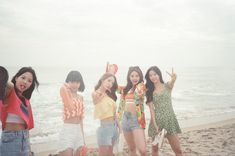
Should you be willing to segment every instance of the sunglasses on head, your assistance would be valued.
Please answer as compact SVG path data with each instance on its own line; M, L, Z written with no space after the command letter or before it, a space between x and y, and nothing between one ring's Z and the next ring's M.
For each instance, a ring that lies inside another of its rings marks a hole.
M128 70L140 69L139 66L132 66L128 68L130 69Z

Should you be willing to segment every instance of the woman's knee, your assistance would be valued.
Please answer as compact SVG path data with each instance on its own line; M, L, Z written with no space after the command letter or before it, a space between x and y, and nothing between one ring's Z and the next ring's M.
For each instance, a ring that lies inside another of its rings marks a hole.
M134 146L130 147L129 148L129 149L131 153L136 152L136 147Z
M142 155L146 155L146 148L141 148L140 150L139 148L139 153Z
M176 150L174 151L176 155L177 156L182 156L183 152L182 152L181 148L176 148L178 149L174 149Z

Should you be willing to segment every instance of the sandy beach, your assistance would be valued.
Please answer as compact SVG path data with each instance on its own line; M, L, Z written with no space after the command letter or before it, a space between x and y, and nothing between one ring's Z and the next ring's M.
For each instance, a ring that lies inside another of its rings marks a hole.
M207 156L211 155L215 156L228 156L235 155L235 119L226 120L214 123L186 128L182 129L183 133L179 135L182 148L185 156L196 156L198 155L203 156ZM160 156L173 156L174 154L171 149L168 143L167 139L165 139L162 149L160 151ZM88 154L90 156L94 156L98 155L98 150L96 146L91 144L90 146L88 143L88 149L89 147ZM40 152L36 153L37 156L46 156L50 155L52 156L56 156L56 150L50 150L48 151ZM148 155L151 155L151 140L147 137L147 149ZM118 155L128 155L128 150L126 145L124 142L124 149L122 153ZM37 148L42 148L43 146L40 147L33 147L38 150L39 151L41 150ZM45 148L49 146L45 146Z

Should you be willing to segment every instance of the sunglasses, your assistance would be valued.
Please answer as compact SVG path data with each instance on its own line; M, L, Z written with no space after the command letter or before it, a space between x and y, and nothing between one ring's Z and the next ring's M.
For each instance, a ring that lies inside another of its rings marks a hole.
M129 69L130 70L140 69L139 66L130 66Z

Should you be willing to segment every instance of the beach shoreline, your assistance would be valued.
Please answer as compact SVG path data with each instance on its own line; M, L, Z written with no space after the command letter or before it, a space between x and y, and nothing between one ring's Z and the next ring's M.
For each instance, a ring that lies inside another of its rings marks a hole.
M218 121L194 126L182 128L182 134L179 135L181 143L182 149L186 155L206 155L207 152L211 153L215 152L219 155L224 153L225 154L235 154L235 118L227 119L222 121ZM43 156L54 155L59 152L56 150L57 142L51 142L46 144L38 144L32 145L32 149L36 154L38 156ZM91 149L97 153L97 146L95 142L95 135L87 138L86 140L88 148ZM165 155L174 155L168 143L166 138L165 140L165 146L160 150L160 154ZM149 155L151 151L151 141L148 137L146 140L147 144L147 149ZM125 146L123 151L127 151ZM229 145L231 141L232 145ZM213 146L210 148L208 147Z

